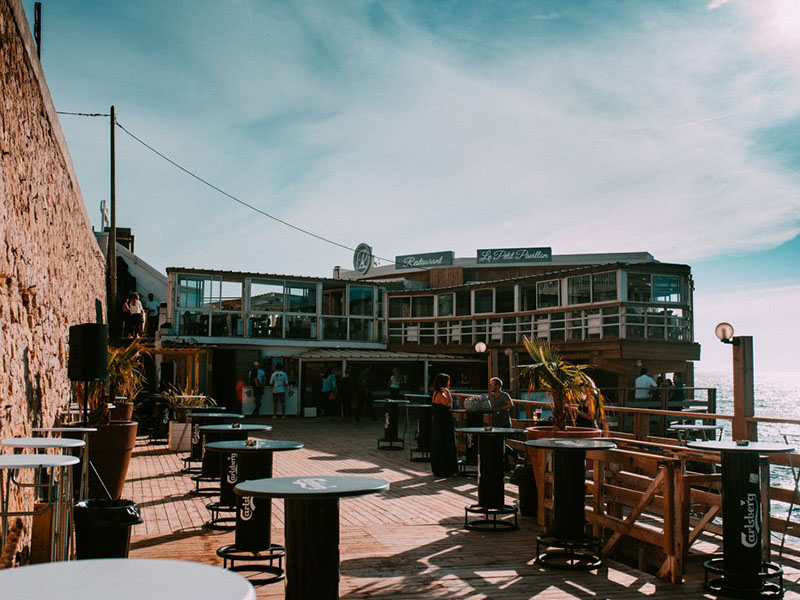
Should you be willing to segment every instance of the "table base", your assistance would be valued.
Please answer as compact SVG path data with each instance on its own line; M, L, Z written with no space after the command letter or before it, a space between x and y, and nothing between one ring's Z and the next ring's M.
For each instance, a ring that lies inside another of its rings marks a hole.
M204 525L207 529L226 531L234 530L236 521L235 515L236 511L236 506L232 506L218 502L211 502L205 506L209 512L211 517ZM231 514L232 512L233 516L222 516L222 514Z
M477 463L474 463L465 459L459 459L458 462L458 466L459 474L469 477L477 477L478 473L477 467Z
M265 578L247 578L251 584L262 585L278 582L285 579L285 572L283 566L283 561L286 554L284 547L276 544L271 544L269 548L260 552L240 550L236 548L235 544L228 544L217 549L216 554L223 559L223 568L237 573L246 572L265 573L273 576ZM236 565L237 560L246 564ZM263 562L268 564L258 564Z
M601 547L602 541L595 537L588 537L572 540L565 540L549 536L537 536L535 562L550 568L566 570L592 570L602 566ZM544 552L540 552L541 544L547 548L557 548L560 550L551 550Z
M704 562L704 588L713 593L732 598L762 598L766 599L773 598L782 598L785 591L783 583L783 571L781 567L773 563L766 562L762 564L761 571L755 575L760 585L756 588L741 588L731 584L730 579L732 574L728 573L724 570L724 557L717 557ZM738 575L740 579L742 574L733 574ZM709 578L710 575L718 577Z
M397 438L398 439L379 438L377 441L377 450L387 450L398 451L404 449L404 440ZM397 443L401 444L398 446L396 446Z
M430 462L430 454L429 450L424 450L417 448L411 448L410 451L410 462ZM415 453L420 456L414 457Z
M192 457L190 454L182 459L184 466L181 470L181 472L189 474L198 474L202 471L200 466L192 466L192 463L200 463L203 461L201 459Z
M500 508L488 508L477 505L470 505L465 507L464 526L467 529L477 531L487 531L492 532L509 531L518 529L517 512L517 506L504 505ZM469 514L479 514L484 515L484 519L477 519L469 520ZM501 519L507 515L513 515L513 521Z
M219 477L214 477L198 474L192 476L190 479L195 482L195 488L189 491L190 495L200 496L207 495L216 495L220 494ZM217 485L213 487L207 487L201 488L200 483L216 483Z

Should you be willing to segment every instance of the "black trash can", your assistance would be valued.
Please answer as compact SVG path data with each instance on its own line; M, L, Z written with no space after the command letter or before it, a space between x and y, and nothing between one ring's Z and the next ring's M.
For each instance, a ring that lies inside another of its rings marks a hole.
M129 500L90 499L77 503L74 507L74 515L77 559L114 558L128 558L131 530L132 526L143 522L137 504Z
M525 516L536 516L538 505L536 486L532 466L521 464L515 467L510 479L510 482L518 484L518 501L520 513Z

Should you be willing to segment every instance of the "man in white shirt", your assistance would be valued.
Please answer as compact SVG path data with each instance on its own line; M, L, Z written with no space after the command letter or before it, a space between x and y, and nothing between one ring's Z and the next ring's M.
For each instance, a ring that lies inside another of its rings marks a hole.
M656 382L652 377L648 375L648 370L646 367L642 367L640 371L640 376L635 379L635 400L646 400L651 398L652 390L658 387Z
M146 328L148 337L155 337L156 328L158 323L159 304L152 293L149 293L143 307L146 311Z
M271 375L269 383L273 388L273 418L277 417L278 406L280 406L281 418L285 418L285 399L286 387L289 382L288 375L282 369L282 364L278 363L275 367L275 371Z

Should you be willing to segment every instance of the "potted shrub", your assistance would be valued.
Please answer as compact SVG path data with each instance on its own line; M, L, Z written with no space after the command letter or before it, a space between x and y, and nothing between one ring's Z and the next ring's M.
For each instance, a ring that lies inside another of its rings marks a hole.
M189 451L191 446L191 426L188 416L192 409L217 405L213 398L202 395L198 390L189 387L181 388L169 384L162 396L169 406L170 412L173 416L169 423L168 439L170 451Z
M89 497L120 499L132 452L136 442L137 423L130 420L112 420L108 399L122 394L130 398L135 396L143 386L144 376L140 356L141 349L137 342L125 347L109 347L107 358L108 376L108 392L104 382L73 382L75 397L82 397L88 405L88 418L85 425L98 428L89 437L89 459L94 467L89 474Z
M604 398L600 390L587 372L589 366L574 364L564 359L548 342L525 337L523 341L529 355L534 362L524 368L521 376L527 380L529 391L546 392L550 399L554 425L527 428L528 438L557 437L600 437L607 428L604 410ZM602 429L594 427L577 427L575 423L576 415L581 409L594 416L595 421Z

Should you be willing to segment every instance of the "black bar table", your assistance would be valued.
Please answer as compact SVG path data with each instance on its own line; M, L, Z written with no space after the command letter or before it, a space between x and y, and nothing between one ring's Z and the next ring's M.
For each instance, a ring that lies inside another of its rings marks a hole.
M553 451L553 504L554 516L552 533L548 535L537 535L536 562L552 568L569 569L596 569L603 563L600 551L601 539L585 534L585 455L587 450L607 450L615 448L616 444L610 441L596 438L546 438L526 441L524 445ZM540 545L550 548L559 548L540 553Z
M425 403L412 402L406 405L407 421L410 422L415 416L417 421L416 442L416 448L410 448L410 460L413 462L430 462L430 441L431 435L432 405L429 401ZM424 398L430 399L426 395ZM406 395L407 398L412 395ZM416 454L420 455L415 457Z
M185 466L183 471L187 473L200 473L201 468L197 467L192 467L191 464L202 461L202 436L200 432L200 427L205 425L214 424L225 424L232 423L245 417L240 414L230 414L226 412L208 412L205 408L199 411L193 410L188 413L191 424L191 443L190 454L183 459Z
M384 437L377 440L379 450L400 450L404 448L404 439L398 438L398 406L403 405L408 405L409 401L405 400L389 399L383 400L375 400L372 405L378 405L383 404L386 408L384 426ZM394 445L397 443L401 444L398 446Z
M234 543L222 546L215 551L223 560L223 567L235 571L250 571L267 573L272 576L258 583L272 583L284 579L283 559L286 553L283 547L271 542L271 500L246 494L233 493L237 484L253 480L268 481L273 475L273 453L278 452L296 450L304 447L304 442L275 440L236 440L207 443L207 451L219 453L221 462L220 503L235 503L236 510ZM247 564L236 565L236 561Z
M524 434L526 430L514 428L469 427L456 429L456 432L477 436L478 468L478 503L465 507L464 527L471 530L484 531L496 531L513 530L518 528L517 507L505 504L505 473L504 468L505 436ZM469 520L469 514L481 514L484 518ZM497 519L506 515L513 515L513 521Z
M235 488L235 494L242 496L268 499L285 498L286 571L287 581L285 596L286 600L335 600L339 598L339 498L384 492L389 488L389 482L373 478L319 475L256 480L238 484Z
M218 483L220 479L220 464L218 456L206 454L206 446L209 442L243 440L248 439L249 435L255 432L268 432L272 430L272 426L253 424L242 424L238 422L225 424L201 425L200 430L202 453L201 459L202 464L200 473L191 477L195 484L195 489L189 492L195 495L219 494L219 487L201 488L200 484L204 482L211 482Z
M478 461L478 446L477 441L473 434L465 434L465 453L463 459L459 460L459 466L462 473L469 475L474 476L475 472L466 468L469 467L477 467ZM456 431L461 429L484 428L484 415L491 414L495 411L489 409L482 408L478 409L452 409L452 413L459 416L464 415L465 421L465 426L461 428L457 428Z
M723 544L723 556L704 561L705 588L713 593L736 598L778 598L784 595L782 567L764 560L761 535L762 509L760 455L792 452L794 448L784 444L760 442L708 441L688 442L687 447L695 449L720 452L722 472ZM769 499L767 498L765 518L769 516Z

